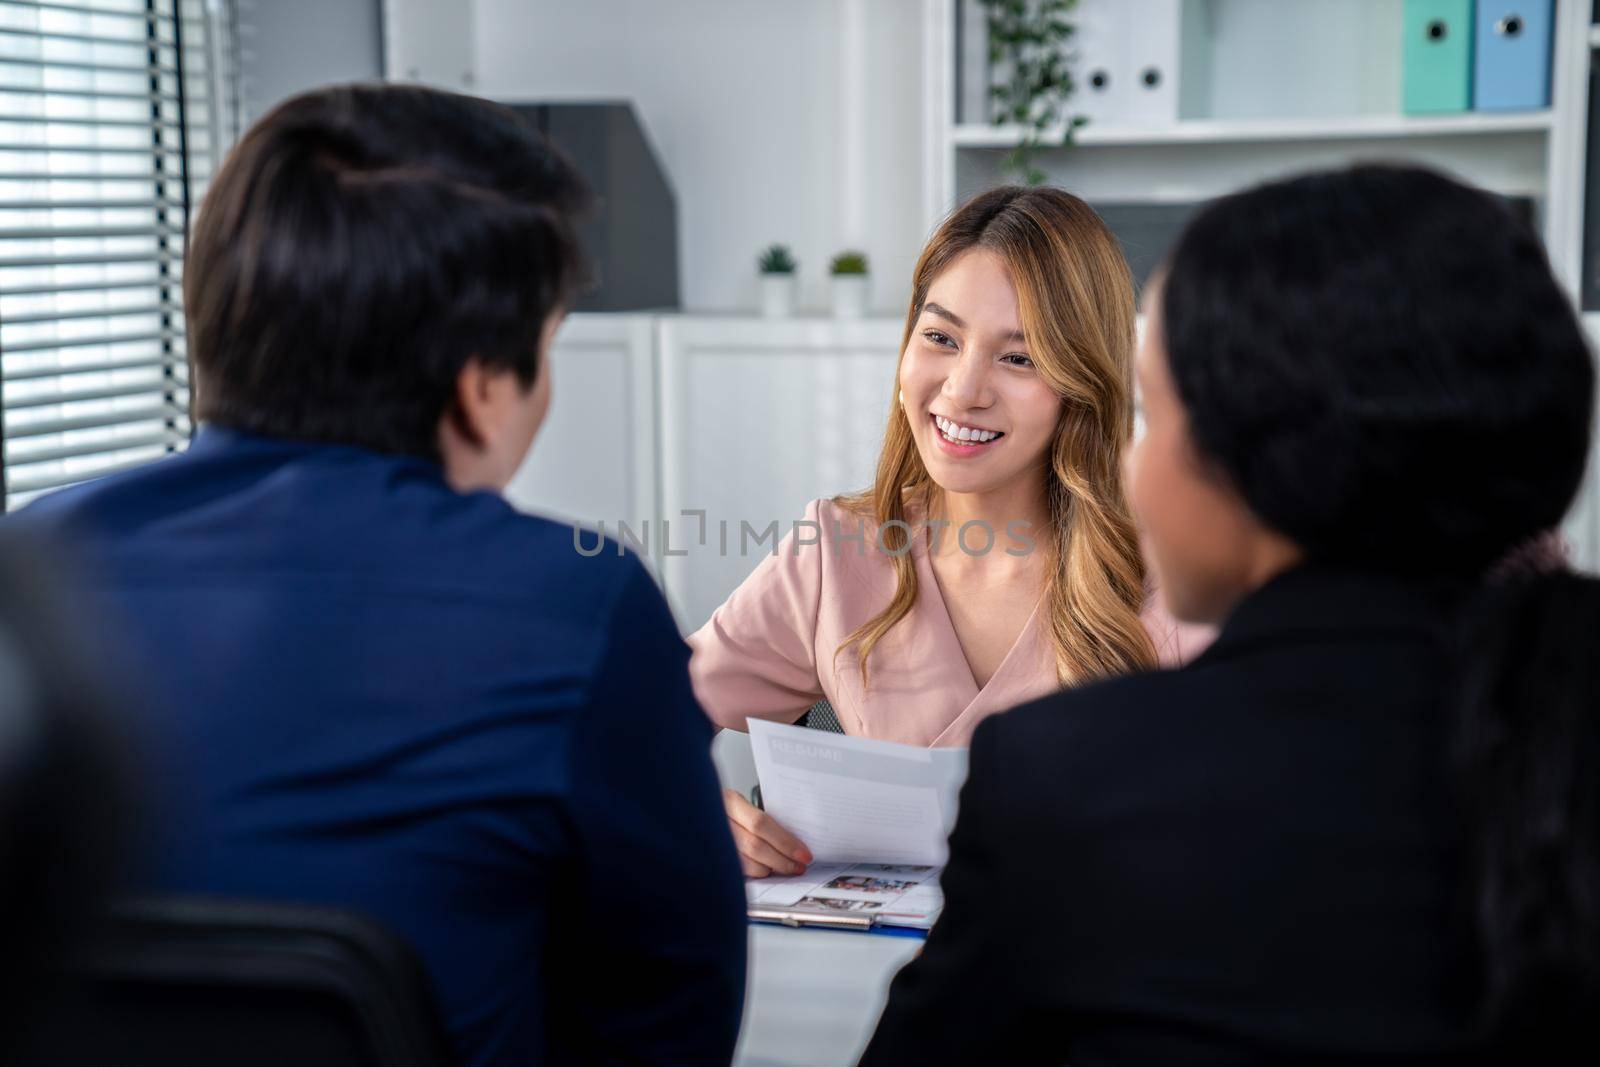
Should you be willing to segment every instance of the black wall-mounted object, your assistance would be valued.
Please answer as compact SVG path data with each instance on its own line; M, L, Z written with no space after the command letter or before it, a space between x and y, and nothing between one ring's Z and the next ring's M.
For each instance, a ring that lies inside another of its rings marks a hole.
M665 171L651 147L632 105L626 102L562 103L517 102L507 104L569 156L597 193L597 207L580 231L597 276L597 285L578 300L574 311L620 311L674 309L680 307L677 212L674 194Z
M1168 203L1112 202L1099 201L1090 203L1120 243L1136 284L1142 288L1154 270L1158 267L1185 224L1203 204L1199 202Z

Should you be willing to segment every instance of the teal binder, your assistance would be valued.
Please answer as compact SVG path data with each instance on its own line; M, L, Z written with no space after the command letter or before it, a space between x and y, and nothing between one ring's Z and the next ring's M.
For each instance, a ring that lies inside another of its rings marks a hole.
M1403 24L1403 110L1409 114L1418 114L1466 111L1471 105L1472 95L1474 0L1405 0Z

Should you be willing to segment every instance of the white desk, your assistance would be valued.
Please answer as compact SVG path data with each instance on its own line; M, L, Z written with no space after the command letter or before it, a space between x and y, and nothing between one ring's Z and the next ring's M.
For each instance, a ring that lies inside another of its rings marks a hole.
M856 1063L875 1027L894 974L922 948L923 939L842 931L791 929L774 925L752 925L750 937L750 970L742 1031L734 1062L737 1067L840 1067Z
M874 1028L895 972L919 951L924 939L843 931L786 928L778 925L753 924L750 929L750 963L744 1019L735 1067L838 1067L855 1064ZM713 747L724 785L746 793L756 779L748 734L722 730Z

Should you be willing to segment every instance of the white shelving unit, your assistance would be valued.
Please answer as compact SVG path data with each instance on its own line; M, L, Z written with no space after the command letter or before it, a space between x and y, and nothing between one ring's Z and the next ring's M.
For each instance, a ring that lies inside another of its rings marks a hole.
M1548 133L1554 121L1553 111L1546 109L1519 113L1470 113L1434 116L1362 115L1345 117L1223 120L1191 119L1164 126L1101 125L1082 128L1077 133L1074 149L1161 145L1204 145L1261 142L1304 142L1422 138L1493 134ZM1019 143L1022 133L1017 127L958 123L951 131L951 144L955 149L970 148L1008 149ZM1045 137L1046 142L1061 142L1061 130Z
M1172 72L1177 79L1204 80L1200 93L1177 89L1181 117L1161 124L1093 122L1078 131L1074 147L1042 150L1039 159L1050 180L1094 198L1165 203L1181 197L1202 200L1275 175L1364 158L1405 158L1443 167L1496 192L1534 198L1556 268L1576 293L1581 257L1581 218L1591 5L1585 0L1557 0L1551 107L1540 111L1410 116L1399 113L1399 40L1403 0L1169 0L1183 32L1209 35L1204 41L1179 43L1185 64L1199 51L1207 58ZM1021 137L1015 128L961 120L958 101L972 98L971 85L958 84L957 21L971 34L975 21L962 10L971 0L924 0L926 158L933 161L926 190L929 221L937 219L959 199L1001 178L998 161ZM1195 115L1191 99L1206 100L1216 113ZM1304 76L1296 81L1296 58L1308 57ZM968 70L965 81L985 78L984 70ZM1348 78L1328 77L1329 70L1352 72ZM968 58L982 49L962 48Z
M1550 107L1538 111L1411 116L1400 113L1401 0L1164 0L1178 25L1136 30L1157 38L1179 32L1176 118L1160 123L1092 122L1077 131L1074 146L1043 149L1035 158L1048 179L1095 203L1193 204L1269 178L1368 159L1405 160L1438 167L1500 194L1531 199L1554 267L1577 302L1583 255L1583 206L1590 50L1600 46L1600 27L1590 27L1591 0L1556 0ZM982 26L957 0L923 0L925 203L930 227L962 198L1009 178L1000 171L1000 160L1021 138L1017 128L966 121L957 112L962 102L983 99L970 80L987 74L969 69L984 50L958 38ZM1565 529L1581 566L1600 569L1600 494L1594 469Z

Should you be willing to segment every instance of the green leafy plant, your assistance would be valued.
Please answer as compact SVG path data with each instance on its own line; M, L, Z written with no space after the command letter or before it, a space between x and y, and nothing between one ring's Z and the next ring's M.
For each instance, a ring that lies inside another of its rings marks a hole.
M1060 129L1059 145L1073 145L1075 132L1087 122L1087 117L1070 113L1067 105L1076 88L1070 67L1074 56L1069 47L1075 28L1066 16L1077 6L1077 0L976 0L986 12L991 83L988 94L994 107L993 124L1020 126L1021 138L1002 160L1002 169L1016 173L1027 185L1038 185L1046 176L1034 163L1034 155Z
M797 267L797 262L787 246L780 244L773 244L762 252L758 259L758 267L761 274L785 275L794 273Z
M835 276L848 275L866 275L868 271L868 262L866 253L852 250L842 252L835 256L831 262L830 273Z

